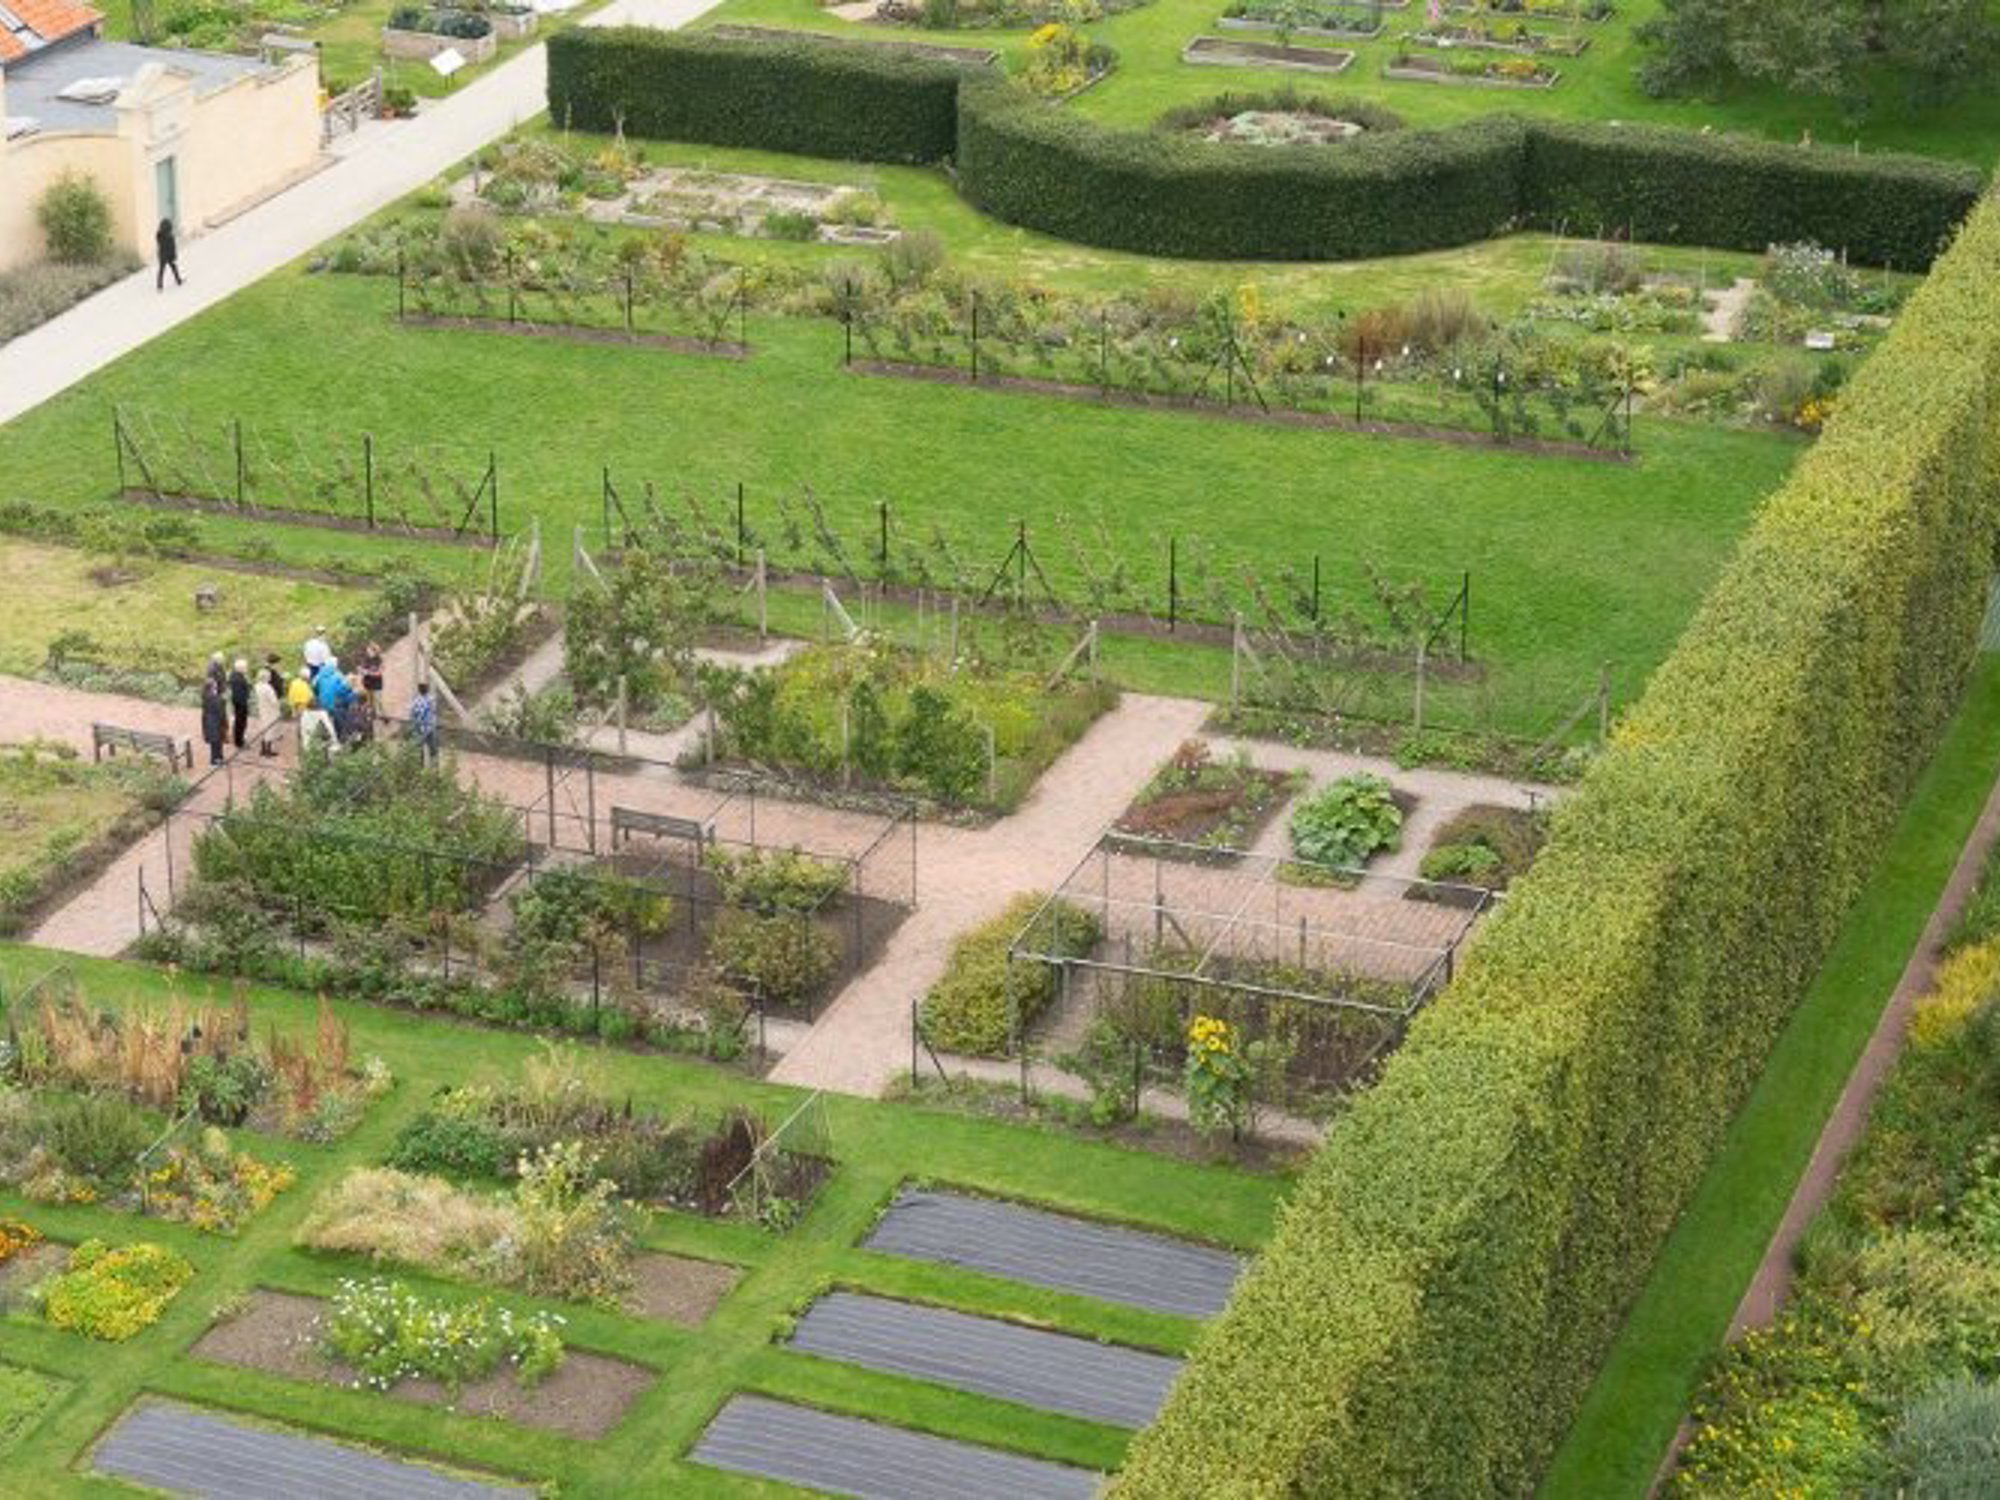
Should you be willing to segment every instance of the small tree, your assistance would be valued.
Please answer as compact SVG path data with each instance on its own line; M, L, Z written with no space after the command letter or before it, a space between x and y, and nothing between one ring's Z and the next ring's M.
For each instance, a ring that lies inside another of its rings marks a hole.
M37 206L37 217L51 259L65 264L88 264L107 259L112 249L110 205L92 178L74 170L66 170L48 187Z

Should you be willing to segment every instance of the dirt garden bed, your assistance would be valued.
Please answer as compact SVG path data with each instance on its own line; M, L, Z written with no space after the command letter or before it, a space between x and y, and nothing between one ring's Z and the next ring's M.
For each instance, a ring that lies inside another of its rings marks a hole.
M633 1288L626 1300L627 1309L639 1316L689 1327L700 1326L741 1278L741 1270L733 1266L660 1252L644 1252L634 1258L632 1265Z
M1246 755L1216 760L1207 741L1191 740L1182 744L1168 763L1160 768L1113 825L1113 833L1216 851L1213 857L1228 858L1230 851L1249 849L1304 782L1304 774L1253 767ZM1195 848L1189 848L1187 858L1202 858Z
M1200 36L1190 41L1182 52L1182 59L1190 64L1225 66L1274 66L1331 75L1345 71L1357 56L1352 50L1314 48L1235 40L1220 37Z
M1388 79L1481 87L1511 89L1546 90L1555 87L1561 76L1560 70L1536 65L1533 72L1516 75L1506 71L1509 63L1521 61L1517 58L1498 59L1485 62L1481 71L1471 72L1459 71L1448 60L1411 54L1399 57L1384 67L1383 76Z
M566 1351L561 1366L532 1389L524 1388L508 1368L462 1387L455 1401L441 1383L425 1379L402 1380L383 1394L396 1399L502 1420L575 1438L594 1439L610 1433L656 1377L649 1370L621 1360L572 1348ZM260 1289L249 1294L241 1310L219 1323L192 1347L197 1359L322 1384L353 1388L358 1375L322 1351L326 1302L316 1297Z

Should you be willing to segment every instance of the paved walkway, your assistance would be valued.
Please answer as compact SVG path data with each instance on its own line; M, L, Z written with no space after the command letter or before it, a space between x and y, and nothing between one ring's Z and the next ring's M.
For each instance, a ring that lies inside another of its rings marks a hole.
M182 247L186 286L157 293L148 267L0 348L0 424L11 420L370 216L545 109L545 50L539 43L409 122L365 130L339 147L335 164ZM716 0L615 0L584 25L639 24L671 29L705 12Z
M199 784L173 817L128 848L89 883L43 919L27 937L36 945L107 958L122 953L151 921L140 914L140 881L161 912L171 905L170 891L185 879L192 866L192 841L205 819L196 815L221 813L234 799L247 797L259 782L283 777L295 762L296 729L288 724L277 738L282 753L273 760L259 756L254 738L243 752L232 752L225 770L210 775L199 739L199 710L117 695L90 693L21 679L0 677L0 743L37 736L62 741L89 755L93 721L156 731L195 741ZM414 645L406 635L385 651L385 677L392 708L409 694L414 675Z

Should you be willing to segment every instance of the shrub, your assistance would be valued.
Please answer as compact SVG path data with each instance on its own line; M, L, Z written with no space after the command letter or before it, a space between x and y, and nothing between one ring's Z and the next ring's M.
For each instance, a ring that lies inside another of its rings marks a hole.
M1364 772L1338 779L1300 802L1289 819L1288 831L1293 852L1300 860L1347 869L1359 868L1373 854L1399 845L1402 816L1389 783L1382 777Z
M66 170L45 190L35 209L51 260L68 265L92 264L107 259L112 251L110 204L93 179L81 173Z
M1471 806L1454 815L1437 832L1419 867L1423 879L1501 890L1527 870L1539 850L1546 833L1546 818L1520 809L1492 806Z
M365 1384L382 1391L405 1379L436 1379L454 1398L465 1383L485 1378L504 1362L514 1367L520 1385L531 1389L560 1367L565 1352L560 1333L563 1319L544 1312L517 1316L488 1302L453 1303L418 1295L402 1283L377 1278L366 1282L344 1281L331 1301L325 1338L329 1354L355 1369Z
M1996 1475L2000 1475L2000 1385L1962 1377L1945 1382L1908 1405L1898 1419L1890 1454L1904 1494L1938 1500L1972 1500L1991 1493Z
M1770 499L1678 644L1554 822L1550 842L1472 949L1453 986L1417 1020L1377 1084L1343 1113L1285 1208L1276 1234L1188 1364L1157 1423L1136 1439L1117 1484L1122 1494L1528 1492L1567 1428L1655 1257L1837 934L1961 695L1976 652L1995 538L1990 459L2000 403L2000 204L1982 203L1874 357L1853 378L1824 435ZM1944 210L1944 196L1897 228L1877 202L1853 204L1857 224L1900 259ZM1771 210L1751 203L1744 219L1764 234ZM1745 190L1776 194L1773 178L1753 171ZM1775 147L1818 171L1818 154Z
M717 846L710 851L706 861L725 903L764 915L813 912L846 889L850 875L845 865L792 850L747 849L737 854Z
M0 1265L4 1265L8 1260L40 1243L43 1237L35 1227L20 1219L0 1216Z
M791 914L760 916L752 912L731 910L721 913L710 930L707 957L721 976L760 995L770 1005L793 1006L805 1003L836 970L843 954L839 937L819 928L804 916Z
M920 1013L923 1035L934 1046L967 1056L1009 1056L1014 1042L1056 997L1056 971L1052 966L1030 960L1009 962L1008 949L1047 899L1037 892L1015 897L1001 913L960 936L953 945L944 974L925 996ZM1083 956L1095 947L1103 932L1096 916L1066 901L1055 901L1035 931L1035 947L1054 956Z
M43 1314L53 1326L105 1341L122 1342L155 1323L167 1305L193 1275L193 1267L178 1253L153 1243L139 1243L114 1249L93 1238L73 1250L66 1270L49 1282L44 1290Z
M932 163L952 155L958 67L877 45L843 44L824 39L751 40L631 27L607 27L561 33L549 41L549 110L551 119L572 128L872 161Z

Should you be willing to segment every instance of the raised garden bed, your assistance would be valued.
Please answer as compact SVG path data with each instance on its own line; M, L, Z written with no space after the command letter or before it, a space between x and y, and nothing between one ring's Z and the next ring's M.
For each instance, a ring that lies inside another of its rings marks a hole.
M1472 70L1455 66L1450 59L1405 53L1384 66L1383 76L1390 79L1495 88L1543 90L1553 88L1560 80L1560 70L1533 63L1531 72L1510 71L1510 66L1521 59L1478 61Z
M438 1380L413 1378L396 1381L384 1393L394 1399L451 1409L470 1416L485 1416L578 1439L598 1439L612 1431L656 1377L639 1365L574 1348L565 1350L560 1367L529 1388L505 1366L453 1393ZM361 1383L356 1371L334 1358L324 1347L330 1304L319 1298L261 1289L250 1293L240 1310L217 1324L192 1349L196 1359L349 1389Z
M1527 870L1547 836L1546 815L1525 809L1481 804L1462 809L1438 828L1422 860L1420 872L1427 884L1413 884L1405 894L1411 899L1436 901L1467 907L1482 905L1489 894L1502 891Z
M1413 44L1460 50L1494 51L1520 55L1545 54L1568 57L1579 56L1589 48L1589 37L1557 33L1537 33L1518 26L1512 33L1498 32L1485 28L1463 26L1413 32L1407 39Z
M722 24L706 29L705 34L732 40L777 44L826 43L844 47L856 45L848 37L790 29L737 24ZM864 43L884 50L932 60L952 62L967 66L990 67L998 63L1001 54L995 49L897 41Z
M1217 856L1249 848L1305 779L1304 774L1253 767L1243 754L1217 761L1206 741L1190 740L1158 771L1114 824L1113 832L1216 851ZM1184 857L1197 860L1203 856L1190 847Z
M1287 28L1289 35L1333 39L1365 39L1380 35L1384 28L1378 7L1364 6L1334 6L1310 13L1304 24L1294 24L1288 28L1273 13L1280 8L1267 0L1238 0L1216 23L1223 30L1272 32Z
M1352 65L1355 55L1352 50L1302 47L1233 40L1219 37L1199 36L1189 42L1182 52L1183 60L1192 64L1222 66L1267 66L1288 68L1328 75L1338 74Z
M427 30L385 27L381 35L383 53L392 59L427 62L449 50L456 50L465 58L468 65L477 65L491 60L497 53L498 37L490 25L485 34L474 37L447 35Z

